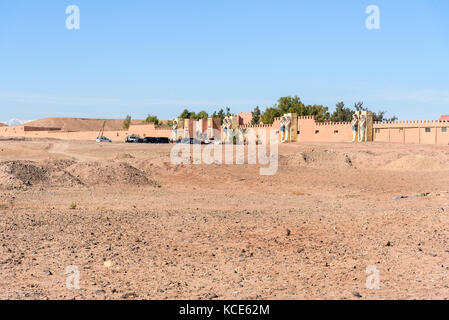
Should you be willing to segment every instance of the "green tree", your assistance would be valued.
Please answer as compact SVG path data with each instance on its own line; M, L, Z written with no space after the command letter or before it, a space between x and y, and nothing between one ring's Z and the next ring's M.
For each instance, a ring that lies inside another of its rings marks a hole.
M398 119L398 117L394 116L390 118L386 118L385 115L388 112L384 111L381 111L377 112L373 112L373 121L376 122L388 122L397 121Z
M221 109L217 112L215 112L212 114L212 118L220 118L221 124L223 124L223 121L225 117L224 111L225 110Z
M289 113L297 113L299 117L300 116L305 115L305 106L302 102L300 98L298 96L290 97L292 96L288 96L286 97L282 97L278 99L278 102L277 107L282 114Z
M394 116L390 118L386 118L385 116L387 112L385 111L380 111L376 112L372 111L368 108L363 106L364 103L362 102L358 102L354 104L354 109L358 111L369 111L373 113L373 121L378 122L396 121L399 119L395 116Z
M272 124L275 118L287 113L295 113L299 116L315 116L316 121L324 121L328 119L329 115L328 108L324 106L320 105L304 105L298 96L288 96L279 98L277 105L276 105L271 108L267 108L261 117L263 123L268 124Z
M261 111L259 107L260 106L256 106L252 113L252 117L251 124L254 125L258 125L260 123L261 117Z
M359 101L359 102L354 103L354 109L357 111L369 111L368 108L363 107L364 102L363 101Z
M128 130L131 124L131 116L129 115L127 115L123 122L123 129L124 129Z
M209 116L207 112L205 111L201 111L199 112L195 115L195 119L205 119L209 118Z
M326 107L322 105L307 105L303 114L299 114L297 115L303 116L307 116L311 115L314 116L316 121L320 122L324 122L324 121L329 119L330 116L328 111L328 107Z
M278 100L278 104L277 106L280 111L281 115L287 113L295 113L299 116L315 116L316 121L323 121L329 118L328 108L324 106L320 105L304 105L300 98L297 96L292 97L288 96L286 97L282 97Z
M265 124L273 124L274 121L276 117L280 117L281 115L281 111L275 106L276 107L272 107L266 108L265 112L263 113L261 117L261 121Z
M350 122L355 111L369 111L373 113L373 121L378 122L395 121L399 119L395 116L390 118L386 118L385 116L387 112L381 111L376 112L372 111L368 107L364 107L364 103L361 101L354 103L354 109L346 108L344 102L340 102L336 104L336 109L330 117L330 120L334 122Z
M153 124L157 125L159 124L159 120L157 116L149 115L148 115L145 121L147 123L155 123Z
M330 119L333 122L348 122L352 121L352 116L353 118L354 111L349 108L346 108L344 102L340 102L336 104L336 110L331 114Z
M179 116L179 118L185 119L189 119L191 114L188 109L184 109L184 110Z

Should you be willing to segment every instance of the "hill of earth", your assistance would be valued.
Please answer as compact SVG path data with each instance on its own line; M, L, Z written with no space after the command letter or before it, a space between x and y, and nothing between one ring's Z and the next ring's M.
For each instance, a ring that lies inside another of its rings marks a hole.
M121 130L123 127L123 119L101 119L79 118L44 118L38 120L32 121L26 124L27 126L40 127L51 127L60 128L64 131L99 131L102 127L105 120L106 122L105 129L106 131ZM139 124L144 124L143 120L132 120L130 123L134 125Z

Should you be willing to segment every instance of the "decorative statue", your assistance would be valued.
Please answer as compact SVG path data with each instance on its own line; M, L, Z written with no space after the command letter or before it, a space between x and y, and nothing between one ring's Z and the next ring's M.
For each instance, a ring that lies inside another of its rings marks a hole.
M227 133L227 141L229 142L233 142L231 141L233 132L232 127L232 118L228 118Z
M286 118L284 117L282 117L280 121L280 125L281 139L281 143L285 142L284 141L285 131L285 126Z
M230 136L231 135L232 121L229 117L225 117L223 121L223 142L225 143L229 142Z
M280 123L281 139L281 143L284 143L288 141L290 132L291 121L290 117L286 116L283 116L281 119Z
M176 141L177 141L178 137L178 124L177 120L174 120L173 123L173 127L172 125L173 131L173 138L174 136L173 140Z
M366 124L367 120L365 115L362 115L359 124L360 129L359 138L359 142L366 142Z
M356 142L358 130L358 124L359 120L358 119L357 114L354 113L353 118L351 123L352 125L353 138L352 142Z

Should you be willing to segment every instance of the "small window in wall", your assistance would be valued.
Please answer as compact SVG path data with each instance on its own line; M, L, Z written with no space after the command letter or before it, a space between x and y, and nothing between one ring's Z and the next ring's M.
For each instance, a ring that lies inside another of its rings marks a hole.
M315 134L319 134L319 132L321 131L317 130L316 129Z
M297 132L298 136L300 133L299 129Z
M441 130L444 134L445 133L447 132L447 127L442 127Z
M380 129L375 129L375 133L378 134L380 134Z
M339 134L339 131L338 130L334 130L334 134Z
M425 132L428 133L432 132L431 131L431 128L425 128Z

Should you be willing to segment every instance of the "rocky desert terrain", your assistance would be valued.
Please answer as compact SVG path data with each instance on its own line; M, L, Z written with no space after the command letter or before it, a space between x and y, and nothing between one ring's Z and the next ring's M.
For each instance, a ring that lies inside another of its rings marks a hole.
M259 176L259 165L173 165L170 160L171 145L125 144L121 143L69 142L53 140L1 139L0 145L0 299L449 299L449 147L374 143L362 144L343 143L297 144L282 145L279 149L279 170L275 176ZM66 286L67 266L76 266L80 273L80 290L69 290ZM380 289L367 289L367 269L370 265L379 268Z

